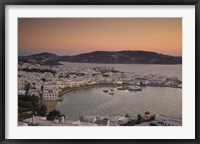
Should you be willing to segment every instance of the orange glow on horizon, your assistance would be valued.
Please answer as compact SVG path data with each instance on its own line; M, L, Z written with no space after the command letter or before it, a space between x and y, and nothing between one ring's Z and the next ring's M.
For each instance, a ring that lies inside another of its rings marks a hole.
M32 53L47 52L54 53L60 55L72 55L89 52L96 51L110 51L133 50L137 50L152 51L160 53L178 56L182 55L182 18L18 18L18 41L19 55L34 54Z

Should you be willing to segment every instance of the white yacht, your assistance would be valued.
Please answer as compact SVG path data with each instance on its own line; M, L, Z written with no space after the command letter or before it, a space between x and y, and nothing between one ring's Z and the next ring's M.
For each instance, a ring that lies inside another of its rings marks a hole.
M114 95L114 92L109 92L110 95Z
M129 86L128 90L131 91L142 91L142 88L138 86Z

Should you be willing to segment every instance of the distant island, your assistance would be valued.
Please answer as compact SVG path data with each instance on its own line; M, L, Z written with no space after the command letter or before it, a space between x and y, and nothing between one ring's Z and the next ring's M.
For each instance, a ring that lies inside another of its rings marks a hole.
M93 52L80 54L72 56L64 55L66 56L59 56L55 54L45 52L37 54L35 54L27 56L19 56L18 58L18 62L23 62L36 63L44 65L60 65L59 61L77 63L97 63L122 64L182 64L182 57L180 56L173 56L161 54L155 52L143 51L95 51Z

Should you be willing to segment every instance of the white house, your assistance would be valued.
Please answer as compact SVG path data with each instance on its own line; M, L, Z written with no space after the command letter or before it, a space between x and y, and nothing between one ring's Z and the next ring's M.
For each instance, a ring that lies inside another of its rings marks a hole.
M18 95L25 95L26 91L24 90L18 90Z
M39 96L40 95L40 91L39 91L36 89L29 89L29 95L31 96L36 95L34 96Z
M51 89L58 89L59 86L56 84L45 84L44 87L44 89L48 89L46 90Z
M86 115L85 117L84 115L82 121L85 122L94 123L96 120L96 116L94 116Z
M43 100L58 100L59 90L45 90L43 93Z
M122 125L125 124L129 122L130 118L124 117L125 116L118 118L118 124Z
M105 117L105 118L109 120L111 125L115 124L120 125L127 124L125 123L129 122L130 118L128 118L126 117L113 114Z
M147 84L148 82L149 81L145 78L142 77L138 77L134 79L135 83L138 85Z
M182 121L181 120L177 120L169 119L170 120L166 120L163 125L168 126L181 126L182 125Z
M35 86L36 89L40 91L41 91L41 85L42 87L41 83L36 83Z
M155 114L155 119L158 123L168 126L181 126L182 124L182 120L178 118L171 117L159 114L157 114L156 116Z

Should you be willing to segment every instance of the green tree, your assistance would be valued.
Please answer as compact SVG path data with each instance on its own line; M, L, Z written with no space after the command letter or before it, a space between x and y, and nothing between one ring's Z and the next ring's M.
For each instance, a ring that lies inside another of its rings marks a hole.
M42 84L41 88L42 94L43 92L44 86Z
M128 112L125 116L126 118L130 118L130 115L129 117Z
M25 93L27 96L29 92L30 87L31 89L31 85L32 84L28 83L26 85L25 83L25 88L24 88L26 92Z
M158 126L154 123L150 123L149 126Z
M44 105L42 105L42 106L38 108L37 112L39 116L46 116L47 112L47 107Z
M53 119L58 118L62 116L60 111L54 110L53 110L49 112L47 116L47 120L55 120Z
M137 119L138 123L141 123L142 121L142 117L139 113L137 117L139 117Z
M31 101L34 107L37 107L39 102L39 97L38 96L34 96L34 95L30 97L30 101Z
M44 82L47 80L44 78L40 79Z
M39 94L39 99L42 100L43 100L43 93L41 91Z

